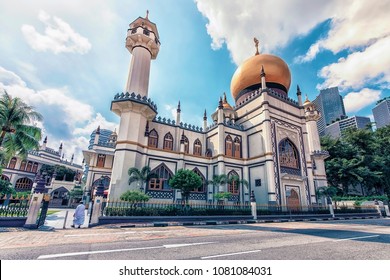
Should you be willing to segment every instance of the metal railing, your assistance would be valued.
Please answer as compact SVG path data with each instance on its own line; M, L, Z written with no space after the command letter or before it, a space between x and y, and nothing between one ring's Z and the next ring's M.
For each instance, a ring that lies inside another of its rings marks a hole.
M9 198L0 198L0 217L25 217L27 216L29 207L30 197L20 197L22 198L14 197L16 198L11 197Z

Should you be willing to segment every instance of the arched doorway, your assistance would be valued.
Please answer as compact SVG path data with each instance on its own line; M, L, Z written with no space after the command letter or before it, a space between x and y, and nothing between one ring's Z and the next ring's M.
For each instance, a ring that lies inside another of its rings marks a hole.
M67 206L69 201L69 191L65 187L61 187L52 191L51 195L50 206Z
M287 191L286 195L287 199L287 206L290 211L301 211L299 195L297 190L293 188L288 188Z

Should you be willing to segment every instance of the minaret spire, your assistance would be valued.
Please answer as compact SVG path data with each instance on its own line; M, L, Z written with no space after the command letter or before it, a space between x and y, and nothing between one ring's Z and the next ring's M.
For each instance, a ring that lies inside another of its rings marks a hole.
M255 55L259 55L259 49L258 48L259 44L259 40L255 37L254 39L256 51Z
M148 18L149 14L149 10L146 10L146 15L145 19L150 20Z

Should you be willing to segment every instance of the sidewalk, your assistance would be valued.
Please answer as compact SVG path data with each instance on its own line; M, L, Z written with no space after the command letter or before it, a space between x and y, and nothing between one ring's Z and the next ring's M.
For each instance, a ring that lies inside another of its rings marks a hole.
M53 210L60 211L53 214L47 216L45 222L43 229L57 229L70 228L73 223L73 216L75 209L70 208L64 209L60 208L54 209L56 208L50 208L50 210ZM85 219L84 224L80 227L87 228L88 228L89 222L89 215L87 215L87 210L85 210ZM66 217L66 221L65 223L65 219Z

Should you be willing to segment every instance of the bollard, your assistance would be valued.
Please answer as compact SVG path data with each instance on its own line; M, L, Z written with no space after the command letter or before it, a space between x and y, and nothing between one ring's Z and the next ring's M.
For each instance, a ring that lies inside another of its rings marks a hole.
M330 196L327 197L327 202L331 216L333 217L331 218L335 218L334 210L333 207L332 200Z
M382 217L382 215L378 200L376 198L374 201L376 209L380 217Z
M251 212L254 220L257 220L257 210L255 197L254 192L252 189L250 198L251 204Z
M63 225L63 229L67 228L66 227L66 223L68 215L68 212L70 211L66 211Z

